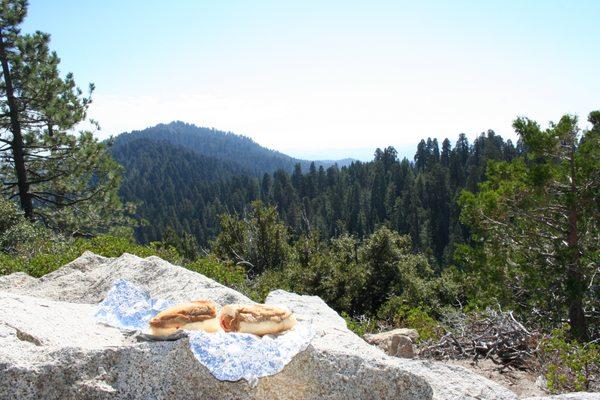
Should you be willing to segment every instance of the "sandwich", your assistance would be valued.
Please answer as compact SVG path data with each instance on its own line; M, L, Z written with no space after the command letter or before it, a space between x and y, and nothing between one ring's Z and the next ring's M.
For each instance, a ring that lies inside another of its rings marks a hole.
M249 333L261 336L268 334L280 333L292 329L296 323L296 319L288 309L284 308L266 305L243 305L230 305L224 306L220 314L219 320L221 328L226 332L230 332Z
M215 332L220 329L217 317L216 306L215 302L204 300L198 300L177 305L161 312L151 319L149 323L152 334L158 336L167 336L179 330L199 330L207 332Z

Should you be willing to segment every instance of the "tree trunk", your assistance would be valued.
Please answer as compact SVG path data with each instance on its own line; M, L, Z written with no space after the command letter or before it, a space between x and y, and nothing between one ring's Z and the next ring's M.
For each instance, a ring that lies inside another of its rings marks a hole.
M569 315L571 336L576 339L583 341L587 341L587 331L585 313L584 315L582 298L585 288L585 286L580 268L579 251L577 244L578 240L577 223L578 216L576 211L572 209L569 215L569 233L568 237L569 255L569 261L567 269L567 290L569 305Z
M571 168L571 183L569 204L568 227L568 233L567 242L568 246L567 263L567 280L566 284L569 307L570 332L572 337L582 342L588 340L587 333L586 320L583 308L583 294L585 290L585 284L580 267L579 237L577 225L578 221L578 217L576 197L575 154L574 146L572 146L569 160Z
M14 88L12 82L6 49L5 50L4 35L0 28L0 58L6 90L6 94L13 138L11 146L17 180L19 199L20 197L20 203L26 217L30 220L34 220L33 206L31 197L29 193L29 184L27 178L27 174L24 155L24 143L18 114L18 110L14 94Z

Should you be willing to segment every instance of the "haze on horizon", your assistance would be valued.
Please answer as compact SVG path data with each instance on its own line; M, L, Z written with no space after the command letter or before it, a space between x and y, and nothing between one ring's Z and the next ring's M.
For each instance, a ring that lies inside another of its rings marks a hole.
M176 119L249 136L262 145L302 158L369 158L373 148L392 145L401 150L414 147L419 140L429 136L454 140L462 131L472 138L489 128L506 138L515 138L510 124L517 115L525 115L544 124L572 112L585 121L588 112L598 107L600 80L596 78L600 57L597 46L600 41L599 1L568 1L424 2L366 1L361 2L277 1L126 1L83 2L75 0L31 0L25 31L41 30L52 34L51 47L60 54L63 72L73 72L81 88L93 81L97 87L90 115L102 125L102 138Z

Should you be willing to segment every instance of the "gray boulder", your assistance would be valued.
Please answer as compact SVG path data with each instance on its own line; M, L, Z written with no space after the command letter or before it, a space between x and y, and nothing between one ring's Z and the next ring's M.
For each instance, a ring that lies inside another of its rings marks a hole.
M375 345L379 345L390 340L395 336L402 336L409 337L413 342L419 339L419 334L417 330L408 328L399 328L391 330L374 334L366 334L364 339Z
M367 342L380 348L389 355L404 358L415 358L415 349L414 342L420 337L417 331L413 329L401 328L389 331L373 334L368 334L364 335L364 338Z
M371 346L347 329L344 320L318 297L298 295L279 290L271 293L265 302L289 306L299 321L308 321L317 329L317 335L307 349L296 356L279 374L261 379L254 387L245 381L225 382L217 380L192 356L186 337L173 341L149 342L130 332L96 323L93 316L98 302L102 300L116 279L126 279L149 291L153 297L182 301L200 297L209 298L222 305L234 302L249 302L246 297L201 275L170 264L156 257L143 259L128 254L112 259L86 253L75 261L38 280L17 274L1 278L0 287L0 399L290 399L517 399L512 392L464 368L433 362L401 359L387 356L378 348Z
M86 251L82 256L59 269L38 279L33 278L25 279L22 273L12 274L5 277L4 290L11 282L18 282L14 289L8 289L12 292L26 294L31 296L76 303L96 304L101 301L117 279L125 279L146 290L154 297L180 302L196 298L209 298L220 304L226 304L238 302L252 302L247 297L202 275L181 267L175 266L155 256L143 259L125 252L121 257L110 259Z
M415 346L410 338L406 336L397 336L392 339L392 348L394 351L391 355L398 357L405 358L414 358L416 355L416 350Z

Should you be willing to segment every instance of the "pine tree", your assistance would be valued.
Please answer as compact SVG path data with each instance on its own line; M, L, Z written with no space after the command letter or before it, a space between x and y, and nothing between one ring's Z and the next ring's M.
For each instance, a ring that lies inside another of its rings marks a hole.
M260 192L260 198L263 203L267 204L269 201L271 193L271 188L272 184L271 175L267 173L265 173L261 181Z
M600 112L590 113L589 121L593 124L592 129L581 133L575 116L566 115L546 129L541 129L537 123L525 118L516 119L514 126L527 150L526 154L510 162L492 162L488 167L488 181L481 185L479 194L464 193L462 197L463 210L461 218L486 240L484 250L493 255L502 252L505 258L500 268L511 267L529 281L527 286L514 291L521 297L529 290L536 307L541 308L537 302L548 302L549 313L562 320L563 306L570 321L572 337L584 341L588 336L585 303L589 302L591 310L599 307L591 292L595 263L600 239L597 209L600 190ZM534 295L536 286L543 293L541 297ZM551 289L553 296L546 295Z
M374 226L384 221L386 217L385 202L386 187L385 180L385 172L383 163L381 161L375 163L375 173L371 189L371 215L372 223Z
M0 176L3 194L10 199L18 197L25 216L32 221L39 219L48 226L72 234L85 234L120 221L122 208L117 193L120 182L118 166L107 153L105 145L98 142L90 132L83 132L76 136L70 132L78 124L86 120L86 113L91 100L91 96L84 96L76 84L71 73L62 78L59 73L59 57L48 49L50 37L47 33L21 34L19 26L25 18L27 7L26 0L6 0L0 4L0 59L2 70L2 77L0 85L0 107L3 112L0 116ZM90 84L90 95L94 88Z
M445 138L442 144L441 161L441 162L444 167L448 167L450 164L451 145L449 139Z
M213 244L213 251L219 258L231 261L246 268L251 275L259 274L266 270L282 268L289 254L289 247L287 241L287 231L285 226L279 219L275 207L271 206L266 207L260 201L254 201L243 217L225 214L221 216L221 231Z
M420 171L424 170L427 162L428 158L427 146L425 140L422 139L418 144L416 153L414 157L415 164L416 170Z

